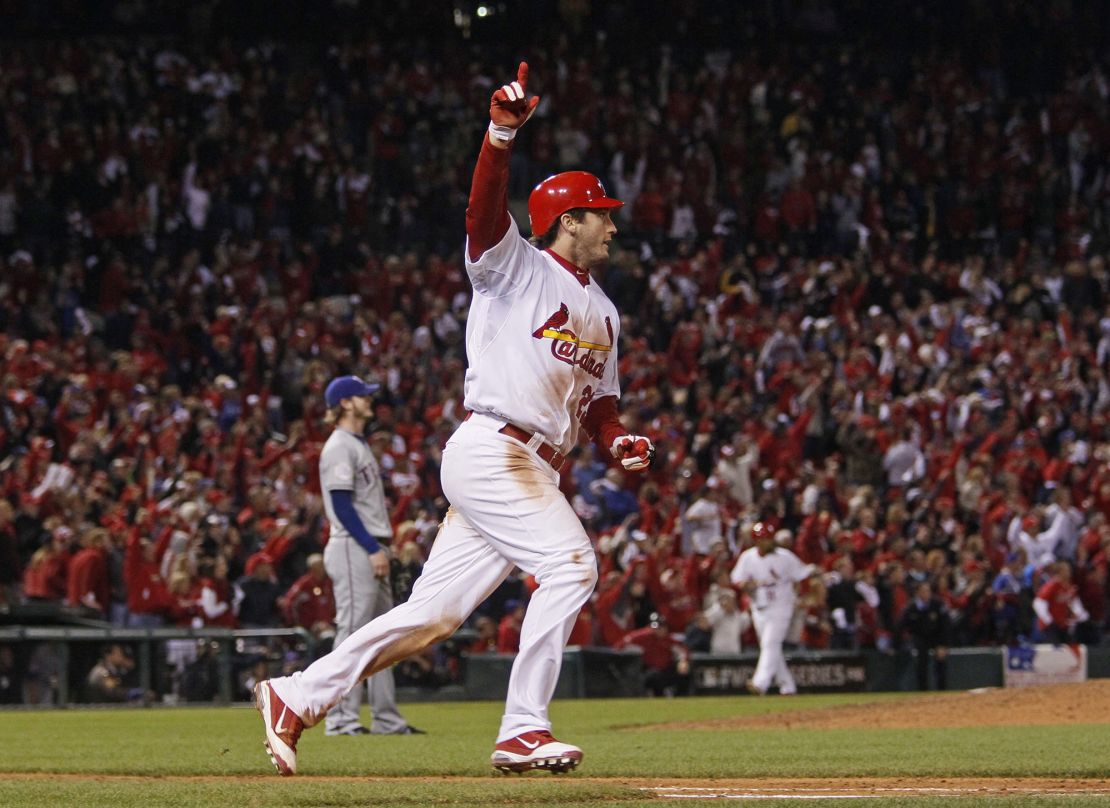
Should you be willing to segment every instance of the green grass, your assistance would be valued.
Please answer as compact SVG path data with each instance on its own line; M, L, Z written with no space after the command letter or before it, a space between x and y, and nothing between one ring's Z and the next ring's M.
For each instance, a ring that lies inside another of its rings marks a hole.
M619 778L846 777L855 776L1110 777L1110 725L893 730L660 730L653 724L818 707L850 701L897 701L902 695L867 695L754 699L750 697L661 700L558 701L551 706L556 735L583 746L587 755L579 773L563 777L502 778L491 773L488 762L502 707L501 703L408 704L402 709L411 722L429 732L425 736L327 738L319 728L305 732L300 744L299 771L305 776L349 776L352 780L237 779L273 773L262 746L261 721L251 708L224 708L34 711L0 712L0 806L252 806L471 805L475 806L706 805L703 801L655 799ZM983 801L991 806L1096 804L1095 797L999 797ZM933 799L884 797L879 799L829 801L830 805L933 805ZM371 778L446 776L477 778L459 781L377 781ZM3 779L4 773L54 773L65 777ZM140 775L147 779L96 779L96 775ZM959 806L978 805L980 797L960 798ZM760 799L759 806L780 802Z
M173 806L177 808L213 808L221 805L236 808L286 808L378 806L451 806L458 808L527 808L556 805L566 808L586 808L592 806L615 806L622 808L693 808L726 805L757 805L761 808L797 808L801 805L852 806L859 808L891 808L898 805L913 808L938 808L955 804L960 808L1029 808L1033 806L1083 808L1100 804L1096 798L1068 797L958 798L921 798L907 797L817 800L715 800L711 801L650 799L637 789L576 783L572 780L546 781L496 781L444 785L423 783L395 784L299 781L295 780L275 780L268 784L151 782L143 783L41 783L29 789L0 781L0 805L6 808L76 806L83 808L148 808L152 806Z

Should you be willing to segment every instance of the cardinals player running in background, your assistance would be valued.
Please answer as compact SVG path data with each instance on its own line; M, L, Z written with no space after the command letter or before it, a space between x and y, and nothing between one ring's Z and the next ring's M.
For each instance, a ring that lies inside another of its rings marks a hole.
M491 122L477 160L467 214L466 267L474 292L467 323L464 404L469 412L444 449L440 479L450 506L410 600L367 624L303 672L261 683L255 690L271 758L282 775L296 773L296 743L302 729L316 724L357 682L450 635L516 566L538 581L521 628L520 650L512 668L504 713L491 762L502 771L570 770L582 760L582 749L553 738L547 709L559 674L563 651L576 617L596 584L596 563L590 540L558 486L559 470L582 429L629 472L648 469L655 449L645 437L628 435L618 419L617 343L620 320L613 304L590 276L590 269L606 261L615 228L609 212L623 203L608 197L597 178L584 172L560 173L540 183L528 198L533 243L521 238L507 208L508 167L513 138L535 110L539 98L527 98L528 65L520 63L516 80L496 90L490 104Z
M1079 598L1077 589L1072 582L1071 565L1063 561L1053 564L1050 569L1051 577L1037 591L1033 606L1037 621L1035 637L1039 640L1059 645L1076 641L1076 628L1089 619L1089 614Z
M752 535L757 544L741 554L730 576L732 583L742 587L749 595L751 603L751 614L760 645L760 653L756 669L748 686L751 691L760 694L765 694L772 684L777 684L780 694L787 695L796 693L796 684L786 663L782 648L783 642L791 621L796 599L795 584L820 573L817 567L803 563L791 550L776 545L774 528L769 524L757 521L752 528Z

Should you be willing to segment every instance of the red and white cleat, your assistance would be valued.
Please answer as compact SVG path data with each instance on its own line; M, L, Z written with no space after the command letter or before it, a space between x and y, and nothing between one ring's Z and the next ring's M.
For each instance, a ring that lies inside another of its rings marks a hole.
M275 767L281 776L293 776L296 772L296 744L304 728L303 722L281 699L267 680L255 685L254 690L255 704L264 721L266 737L264 744Z
M545 770L554 773L564 773L572 770L580 764L583 758L583 751L575 746L557 741L548 731L529 731L497 744L491 758L493 767L504 773L520 773L534 769Z

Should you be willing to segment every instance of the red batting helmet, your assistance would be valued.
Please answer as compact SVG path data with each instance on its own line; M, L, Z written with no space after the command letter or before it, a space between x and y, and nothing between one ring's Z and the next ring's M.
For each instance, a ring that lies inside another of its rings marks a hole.
M543 236L562 213L575 208L592 208L597 209L616 208L624 205L622 201L607 197L605 190L598 178L591 173L580 171L570 171L551 176L539 183L529 195L528 209L531 228L533 236Z
M775 531L773 526L769 523L760 521L753 524L751 529L751 533L753 540L758 541L764 539L773 539Z

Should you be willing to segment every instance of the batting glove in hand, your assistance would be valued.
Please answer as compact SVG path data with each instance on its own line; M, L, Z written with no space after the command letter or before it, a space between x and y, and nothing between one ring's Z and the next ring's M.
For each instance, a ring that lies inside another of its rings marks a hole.
M515 137L516 131L531 117L540 100L539 96L533 96L530 100L526 98L527 82L529 69L526 62L520 62L516 80L499 88L493 93L490 104L490 130L494 136L503 141L507 141Z
M611 452L615 458L620 459L623 468L628 471L643 471L650 467L655 457L655 448L652 443L647 437L635 435L626 435L616 438L611 447Z

